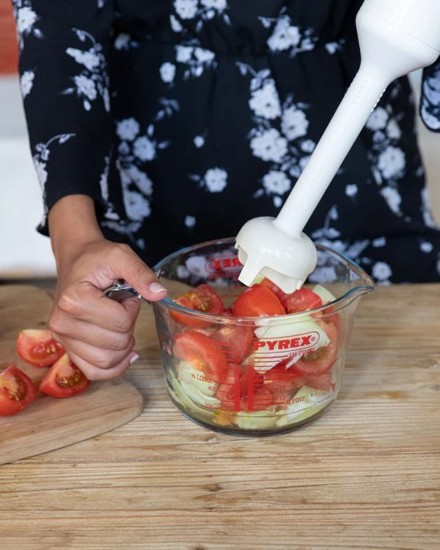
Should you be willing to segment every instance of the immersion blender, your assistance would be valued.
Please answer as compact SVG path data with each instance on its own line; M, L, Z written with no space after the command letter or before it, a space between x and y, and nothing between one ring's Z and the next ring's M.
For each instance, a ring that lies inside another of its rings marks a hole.
M434 63L440 54L440 0L365 0L356 17L356 25L361 55L360 68L316 147L307 164L276 218L262 217L251 219L240 230L236 238L239 259L243 266L238 280L248 286L266 276L286 293L299 289L316 266L317 254L314 244L302 231L388 85L397 78Z

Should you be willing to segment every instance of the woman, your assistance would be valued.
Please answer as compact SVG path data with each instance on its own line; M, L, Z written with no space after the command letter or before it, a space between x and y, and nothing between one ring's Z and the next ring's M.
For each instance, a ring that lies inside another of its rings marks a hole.
M301 172L360 64L354 19L362 0L146 0L82 0L54 3L43 0L14 0L20 43L21 83L33 157L42 187L46 214L38 230L50 235L58 270L57 296L50 322L54 335L63 342L76 364L93 380L120 375L135 358L133 328L140 304L133 299L119 305L103 298L102 290L123 277L150 301L165 295L148 266L180 247L217 237L234 236L248 218L276 214ZM407 78L396 80L387 90L305 230L309 236L351 257L381 283L440 280L440 233L430 214L414 125L414 106ZM435 131L440 129L440 64L425 71L421 114L426 124Z

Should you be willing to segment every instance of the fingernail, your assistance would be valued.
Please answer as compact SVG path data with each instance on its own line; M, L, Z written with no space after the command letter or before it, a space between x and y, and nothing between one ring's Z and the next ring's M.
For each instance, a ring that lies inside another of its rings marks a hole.
M157 282L154 282L149 285L149 290L153 293L158 294L162 292L167 292L166 288L161 285L161 284Z
M131 365L139 359L139 355L135 352L132 352L134 353L130 356L129 363Z

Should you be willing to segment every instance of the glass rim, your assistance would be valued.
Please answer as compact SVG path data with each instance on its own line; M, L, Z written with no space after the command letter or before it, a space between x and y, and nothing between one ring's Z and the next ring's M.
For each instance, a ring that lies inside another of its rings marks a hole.
M152 302L153 305L161 304L168 309L202 320L209 324L221 323L226 324L244 324L251 323L255 325L257 319L259 327L268 324L282 324L296 320L301 321L306 316L317 313L324 317L329 316L343 309L352 303L358 296L374 291L377 287L373 280L360 266L344 255L320 243L314 243L318 251L323 252L333 257L346 266L349 271L356 273L360 284L349 289L343 294L334 300L320 306L305 311L269 317L260 317L230 316L217 315L188 308L177 303L167 296L156 302ZM169 254L156 263L152 269L158 278L164 266L180 256L192 253L204 248L222 245L234 246L235 238L230 237L210 240L181 248ZM244 289L249 287L242 285Z

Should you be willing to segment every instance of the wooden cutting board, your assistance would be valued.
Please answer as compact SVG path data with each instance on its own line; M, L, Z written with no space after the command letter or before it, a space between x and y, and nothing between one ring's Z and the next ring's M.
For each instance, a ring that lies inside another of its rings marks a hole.
M69 399L58 399L41 395L26 409L13 417L0 417L0 464L12 462L76 443L109 431L123 425L139 415L143 410L143 398L136 388L126 380L119 378L111 381L95 382L82 394ZM52 305L52 294L40 288L22 285L0 286L0 368L12 362L36 380L42 377L41 370L28 365L18 358L15 351L16 339L19 331L26 328L47 328L47 322Z

